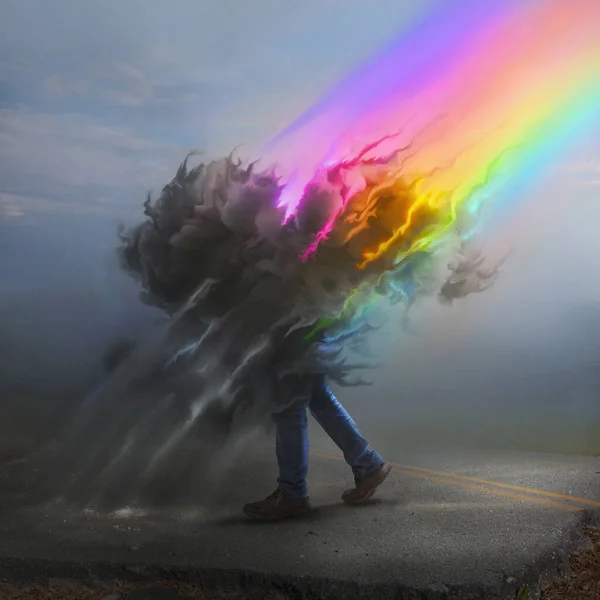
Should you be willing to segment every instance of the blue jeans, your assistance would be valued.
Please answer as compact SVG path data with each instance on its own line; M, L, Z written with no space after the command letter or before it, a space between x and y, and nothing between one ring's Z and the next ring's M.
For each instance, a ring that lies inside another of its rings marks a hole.
M276 451L279 469L278 485L280 489L295 498L303 498L308 496L306 478L308 470L308 440L307 407L316 420L342 452L347 463L351 467L355 477L363 477L376 471L384 462L381 456L372 449L349 414L337 400L327 384L324 377L316 377L311 397L308 403L296 403L274 416L276 427Z

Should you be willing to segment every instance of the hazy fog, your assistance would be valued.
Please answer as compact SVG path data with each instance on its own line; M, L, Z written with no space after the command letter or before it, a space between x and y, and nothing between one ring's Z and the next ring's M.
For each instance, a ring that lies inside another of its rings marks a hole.
M99 380L99 357L107 340L140 329L154 314L138 305L136 288L117 271L113 254L118 220L138 220L145 192L165 184L188 149L201 146L211 153L228 151L239 143L256 144L296 115L352 65L409 22L426 4L417 0L380 0L371 4L358 0L313 0L292 4L263 0L245 3L232 0L180 1L175 10L158 1L110 2L11 0L0 6L0 402L0 420L47 432L64 418L63 408ZM600 450L600 241L597 236L600 209L600 120L597 131L521 204L521 208L493 229L486 240L493 252L514 251L494 289L451 306L424 305L414 313L409 334L392 327L373 338L373 350L382 367L370 374L375 388L340 390L340 395L374 437L425 436L472 443L519 444L540 449Z

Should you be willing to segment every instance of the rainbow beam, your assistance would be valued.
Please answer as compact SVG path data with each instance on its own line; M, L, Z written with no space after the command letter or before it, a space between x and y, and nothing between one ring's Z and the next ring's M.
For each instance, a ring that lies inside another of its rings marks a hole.
M267 156L276 152L278 162L291 177L279 200L290 217L298 208L307 186L318 173L338 167L376 140L381 140L366 157L382 156L403 148L400 162L386 175L392 182L401 177L412 191L412 201L388 239L363 253L362 269L399 244L395 243L411 229L410 217L423 208L436 211L439 227L425 231L408 250L421 250L434 244L456 220L459 211L477 213L486 199L506 200L533 182L562 155L569 143L588 133L598 123L600 107L600 2L596 0L508 0L503 3L461 0L452 3L446 2L341 83L291 125L274 137L262 151ZM310 252L333 230L340 215L334 215Z

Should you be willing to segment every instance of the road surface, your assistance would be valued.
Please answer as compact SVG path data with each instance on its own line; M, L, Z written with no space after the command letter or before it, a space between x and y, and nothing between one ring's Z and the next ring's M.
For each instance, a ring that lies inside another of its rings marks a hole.
M303 519L268 525L250 522L239 512L245 502L262 498L273 490L276 473L270 442L254 446L253 451L237 454L210 505L200 503L177 510L141 512L124 511L113 516L72 512L58 505L31 506L28 485L35 477L32 461L6 462L0 473L0 573L10 581L84 580L90 583L116 578L150 580L167 576L205 580L208 585L276 589L289 598L513 598L521 585L533 590L545 574L554 573L580 538L580 524L600 511L600 462L597 458L495 450L410 449L391 442L382 450L395 469L372 503L360 508L349 508L340 502L341 493L351 482L350 472L335 446L318 434L311 438L310 493L316 512Z

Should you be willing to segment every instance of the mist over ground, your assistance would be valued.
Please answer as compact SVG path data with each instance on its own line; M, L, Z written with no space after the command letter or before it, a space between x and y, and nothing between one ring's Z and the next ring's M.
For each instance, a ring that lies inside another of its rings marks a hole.
M494 288L447 307L432 301L409 314L407 328L402 328L403 314L391 311L387 325L373 335L370 345L377 368L367 374L372 386L336 390L339 396L374 440L399 438L420 443L442 443L527 448L540 450L599 453L600 425L599 385L600 325L599 285L594 262L593 225L539 210L545 199L542 188L514 221L508 221L488 240L490 252L513 250ZM49 214L42 218L2 219L0 266L3 284L0 292L2 425L11 436L27 435L46 440L69 426L72 410L103 378L102 356L107 344L122 336L137 335L156 320L159 313L140 304L138 287L119 271L115 256L117 217L113 215ZM569 189L558 189L549 181L546 192L558 198ZM586 200L574 198L571 205L579 203L584 213ZM561 236L560 248L548 242Z
M158 316L138 301L139 289L116 268L117 223L139 221L146 190L161 190L189 149L201 146L212 156L228 152L238 143L257 144L295 116L338 77L424 9L423 2L387 0L371 10L363 2L345 2L341 17L338 2L305 2L296 15L265 0L234 12L222 2L185 2L175 10L161 5L108 3L99 8L63 0L49 8L40 0L26 10L7 2L0 12L0 236L0 444L15 445L47 441L68 431L74 408L103 379L102 356L109 341L144 331ZM498 255L513 251L494 288L451 306L423 305L411 316L409 333L400 328L401 314L390 313L390 325L374 335L371 346L381 366L369 374L372 387L335 390L377 446L400 438L409 443L509 447L600 454L600 265L596 225L600 216L600 124L585 145L573 152L513 211L503 213L484 241ZM354 38L331 32L345 30L359 19L364 25ZM263 65L259 73L246 77L252 64ZM175 41L166 32L176 26L179 33Z

